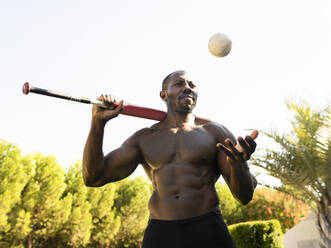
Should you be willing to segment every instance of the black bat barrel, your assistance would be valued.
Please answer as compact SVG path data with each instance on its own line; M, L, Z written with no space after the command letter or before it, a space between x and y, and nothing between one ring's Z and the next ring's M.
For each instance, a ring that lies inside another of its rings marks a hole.
M34 93L48 96L53 97L79 102L89 104L91 103L91 100L87 98L83 97L77 98L78 97L73 97L72 95L64 93L54 91L40 88L31 86L30 85L27 81L26 83L24 83L22 90L24 95L26 95L31 92Z

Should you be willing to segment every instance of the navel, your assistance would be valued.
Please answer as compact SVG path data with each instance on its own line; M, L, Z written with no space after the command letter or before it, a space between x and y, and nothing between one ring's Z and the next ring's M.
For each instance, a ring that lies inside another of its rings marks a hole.
M179 199L180 193L180 192L177 188L174 193L174 197L175 199Z

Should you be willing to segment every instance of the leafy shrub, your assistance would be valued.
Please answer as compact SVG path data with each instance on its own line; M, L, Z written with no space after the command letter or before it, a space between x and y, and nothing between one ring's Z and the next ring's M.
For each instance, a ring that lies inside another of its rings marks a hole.
M267 221L255 221L236 224L229 226L229 231L236 244L237 248L283 248L282 239L283 234L281 228L280 224L278 220L269 220Z

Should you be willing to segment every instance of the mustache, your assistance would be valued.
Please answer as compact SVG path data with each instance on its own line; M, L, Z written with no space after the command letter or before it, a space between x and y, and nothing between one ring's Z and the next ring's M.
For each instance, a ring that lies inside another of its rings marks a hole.
M192 92L186 92L182 93L180 96L179 94L179 99L180 99L184 98L188 96L194 98L192 99L196 99L196 94L195 94Z

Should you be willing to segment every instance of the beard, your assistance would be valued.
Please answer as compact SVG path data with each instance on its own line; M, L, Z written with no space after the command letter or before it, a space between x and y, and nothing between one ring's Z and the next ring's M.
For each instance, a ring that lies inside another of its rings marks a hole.
M195 107L193 107L186 105L181 105L177 106L175 110L177 111L175 112L186 113L192 113L192 112L194 108Z
M191 99L191 100L183 98L181 100L180 98L176 105L175 110L176 112L185 113L192 113L193 110L196 104L196 98Z
M195 107L197 100L198 96L197 93L191 92L187 93L183 93L178 96L170 95L168 95L167 104L168 111L173 111L185 114L189 113L193 113L192 112Z

